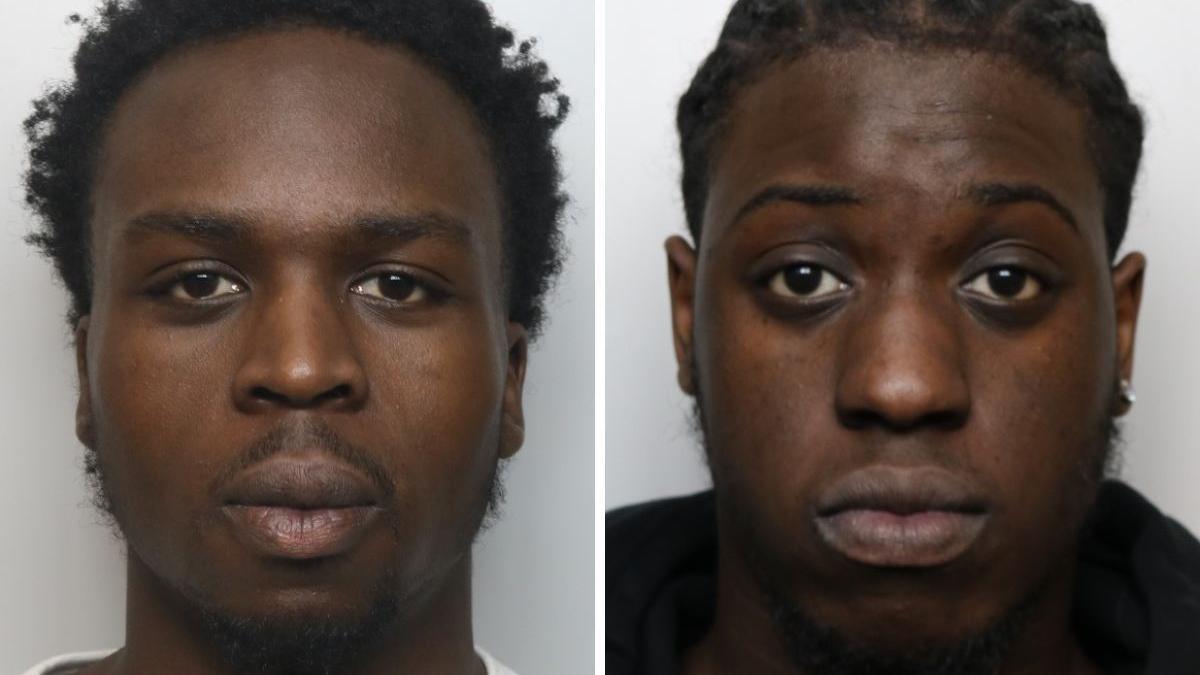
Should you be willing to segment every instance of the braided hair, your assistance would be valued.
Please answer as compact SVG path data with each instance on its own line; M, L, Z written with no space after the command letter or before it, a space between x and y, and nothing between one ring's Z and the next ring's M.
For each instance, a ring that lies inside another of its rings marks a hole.
M963 49L1006 56L1045 80L1087 112L1089 151L1104 193L1104 225L1109 255L1114 257L1126 230L1144 135L1144 121L1110 57L1104 25L1092 6L1072 0L738 0L727 18L714 51L707 56L679 103L677 118L683 164L682 189L688 226L695 240L700 240L712 158L735 95L772 65L801 58L808 51L820 48L847 49L868 40L887 42L914 49Z
M414 52L469 101L487 135L499 178L503 209L503 247L509 316L535 336L543 319L543 298L562 265L561 221L566 199L561 190L561 170L552 137L568 112L568 101L529 41L518 43L508 29L496 24L483 0L111 0L104 0L95 19L70 18L84 26L84 36L74 59L75 80L55 87L34 103L34 111L24 124L30 147L30 167L25 177L26 200L43 226L28 239L51 258L73 301L67 318L73 323L91 310L88 233L93 173L104 127L123 93L157 62L185 46L232 37L250 32L302 25L341 30L378 44L402 46Z

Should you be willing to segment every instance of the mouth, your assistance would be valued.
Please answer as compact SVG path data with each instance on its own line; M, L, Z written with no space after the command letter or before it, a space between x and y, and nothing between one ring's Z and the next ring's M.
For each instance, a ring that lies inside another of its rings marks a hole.
M946 565L966 554L981 535L989 519L987 503L969 482L941 468L912 468L870 467L853 472L835 483L819 496L814 521L819 535L826 545L848 559L868 566L887 568L931 568Z
M254 553L264 557L297 560L312 560L345 554L355 547L367 533L382 511L380 495L370 482L353 469L325 456L289 456L276 457L256 465L240 474L220 492L221 510L239 542Z

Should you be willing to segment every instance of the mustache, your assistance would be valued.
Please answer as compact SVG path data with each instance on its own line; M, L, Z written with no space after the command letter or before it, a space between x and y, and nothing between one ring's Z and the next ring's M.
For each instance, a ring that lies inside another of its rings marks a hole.
M281 421L241 451L220 470L209 486L209 495L219 494L222 488L242 472L274 456L296 448L315 449L348 465L361 473L372 482L384 499L390 502L395 494L395 482L389 470L366 449L348 441L325 421L317 418L306 418L300 421Z

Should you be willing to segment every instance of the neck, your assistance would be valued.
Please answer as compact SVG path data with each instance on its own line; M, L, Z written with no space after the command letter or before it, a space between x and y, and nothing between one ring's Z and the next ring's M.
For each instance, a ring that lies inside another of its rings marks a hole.
M359 666L350 675L378 675L400 672L432 672L467 675L478 675L484 671L474 648L471 615L470 575L471 561L469 552L446 574L441 575L433 588L412 598L406 596L400 614L372 650L358 659ZM222 661L211 637L177 590L168 587L132 552L128 552L126 646L95 671L107 675L139 675L161 672L161 664L170 663L173 675L233 675L234 669Z
M817 672L807 673L796 663L773 618L766 596L740 553L746 549L725 535L729 530L722 522L719 531L716 611L714 623L704 638L683 655L683 672L689 675L703 675L732 672L760 675L825 675ZM1072 597L1073 565L1065 564L1057 570L1030 604L997 675L1092 675L1100 673L1087 659L1071 629L1070 613ZM1075 561L1074 550L1064 560Z

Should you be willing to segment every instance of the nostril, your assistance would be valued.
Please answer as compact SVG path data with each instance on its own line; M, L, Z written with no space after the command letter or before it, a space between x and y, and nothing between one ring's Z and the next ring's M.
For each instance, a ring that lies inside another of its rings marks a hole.
M872 427L886 427L891 426L883 416L869 409L846 409L839 407L837 411L839 420L843 427L852 430L860 430Z
M274 402L286 402L286 397L266 387L258 386L251 389L251 396L256 399Z
M933 412L925 416L924 422L929 426L946 431L953 431L963 427L967 419L967 411L963 410L953 409Z
M291 395L263 386L254 387L250 392L252 397L257 400L291 407L319 405L325 402L342 400L351 398L355 390L348 384L341 384L323 391L313 396L301 396Z
M846 409L840 407L837 411L839 422L846 428L852 430L862 430L872 428L881 428L899 432L911 431L920 428L933 428L945 431L957 430L965 424L968 411L955 409L933 410L909 417L892 416L870 408Z
M346 384L341 384L319 394L314 400L314 402L320 402L326 400L334 400L350 398L352 394L352 389L350 385Z

